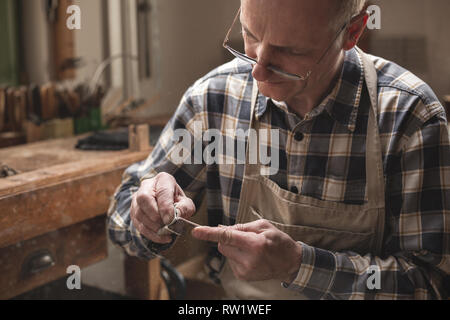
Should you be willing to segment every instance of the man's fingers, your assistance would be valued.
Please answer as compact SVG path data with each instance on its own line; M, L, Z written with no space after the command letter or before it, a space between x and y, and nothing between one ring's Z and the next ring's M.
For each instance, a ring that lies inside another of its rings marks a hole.
M238 224L231 226L230 227L230 228L243 232L247 232L260 233L268 229L274 225L271 225L269 221L262 219L245 224Z
M168 174L162 174L157 176L156 183L156 193L155 195L160 215L163 222L166 225L170 224L174 218L174 202L176 186L176 182L174 178Z
M220 253L229 259L238 264L243 261L244 261L248 258L247 256L240 248L226 245L219 243L218 245L218 249Z
M156 234L162 227L162 223L160 222L155 222L150 219L142 210L138 208L136 213L135 216L135 220L143 224L147 228L151 231L155 232Z
M163 225L168 225L173 221L175 212L174 205L175 203L181 217L188 219L194 215L196 209L192 200L187 197L177 183L174 177L166 173L160 173L153 179L143 181L139 190L133 200L133 206L142 210L145 214L154 224Z
M198 227L193 230L192 235L196 238L200 240L212 242L221 243L222 245L238 247L242 248L247 247L253 242L253 237L251 236L255 234L240 231L227 227L219 227L215 228L209 227Z
M155 243L162 244L167 244L172 242L172 237L167 235L159 235L154 232L146 227L143 223L137 223L137 225L135 225L136 230L142 235L149 240Z
M155 186L153 178L152 180L148 180L143 182L133 201L136 201L137 207L139 207L152 221L156 223L160 223L161 221L159 213L158 205L155 196Z
M195 206L193 202L190 198L184 197L179 197L179 201L175 204L179 212L179 215L183 218L188 219L194 215L196 210Z

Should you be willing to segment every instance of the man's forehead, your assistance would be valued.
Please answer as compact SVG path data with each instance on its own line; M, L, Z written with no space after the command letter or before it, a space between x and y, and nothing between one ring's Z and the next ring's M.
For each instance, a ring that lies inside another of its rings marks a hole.
M288 22L292 23L304 21L309 22L316 21L325 23L331 18L337 7L336 4L336 0L241 0L242 11L247 11L251 14L262 16L261 19L268 15L276 17L288 19Z
M241 18L242 22L251 32L264 34L264 36L271 35L279 41L290 45L295 43L295 41L289 41L294 34L299 40L317 42L314 38L325 36L329 29L329 23L333 10L329 7L333 5L335 0L241 0L242 10L242 14Z

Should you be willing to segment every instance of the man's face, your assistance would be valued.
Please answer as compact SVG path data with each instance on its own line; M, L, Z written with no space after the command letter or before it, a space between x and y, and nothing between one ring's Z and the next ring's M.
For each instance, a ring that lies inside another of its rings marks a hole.
M299 94L307 94L321 81L325 81L330 72L336 66L340 51L335 45L330 51L320 65L315 65L334 39L337 31L331 28L329 22L333 14L333 0L242 0L242 11L241 18L246 54L251 57L257 59L258 63L253 70L253 76L258 82L260 92L266 96L279 101L288 101ZM274 66L284 71L298 75L305 76L311 69L313 72L305 89L305 81L292 81L274 73L266 68L268 65Z

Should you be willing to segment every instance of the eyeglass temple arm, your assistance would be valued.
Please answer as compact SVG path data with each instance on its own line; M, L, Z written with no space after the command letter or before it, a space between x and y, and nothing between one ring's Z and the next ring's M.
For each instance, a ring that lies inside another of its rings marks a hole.
M368 15L369 18L374 14L367 10L364 13L364 14L361 13L355 16L340 29L336 36L333 40L330 45L321 57L316 64L317 65L321 63L321 62L324 58L335 42L343 31L351 24L353 20L357 20Z
M240 7L233 21L233 23L228 31L224 41L223 44L224 47L226 47L228 42L229 42L229 38L231 34L233 28L232 28L235 24L240 15L241 11L241 7Z

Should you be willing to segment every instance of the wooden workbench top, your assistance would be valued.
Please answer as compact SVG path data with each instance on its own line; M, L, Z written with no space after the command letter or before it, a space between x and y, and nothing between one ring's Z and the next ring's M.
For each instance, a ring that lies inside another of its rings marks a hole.
M106 213L112 196L120 183L122 174L126 168L132 164L146 159L150 153L150 149L138 152L124 151L86 151L76 150L75 146L80 137L42 142L4 149L0 150L0 158L2 163L21 173L15 176L0 179L0 248L78 223Z
M77 142L81 137L75 137L71 138L46 141L4 149L0 149L0 155L1 163L21 173L8 178L0 179L0 198L13 195L19 192L27 192L39 187L47 186L55 183L59 183L65 180L77 178L81 175L97 174L107 171L113 170L118 167L140 161L146 158L149 154L149 150L142 152L130 152L129 150L119 151L83 151L75 149Z

